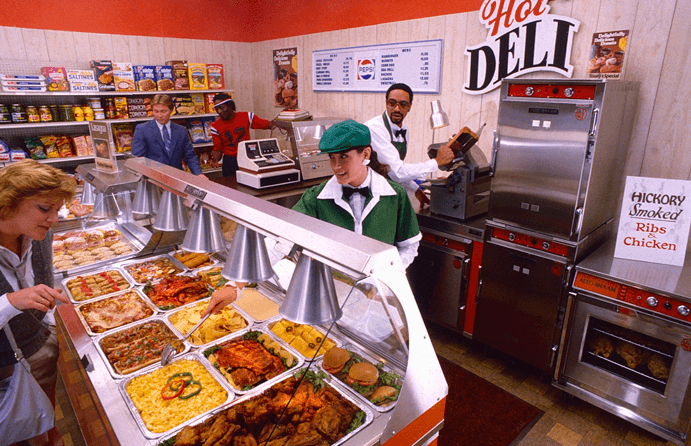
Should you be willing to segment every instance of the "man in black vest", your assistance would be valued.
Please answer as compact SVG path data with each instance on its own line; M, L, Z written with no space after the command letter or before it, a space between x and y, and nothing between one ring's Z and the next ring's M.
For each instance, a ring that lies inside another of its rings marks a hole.
M450 163L454 158L453 152L448 146L443 146L438 150L436 158L420 163L404 163L407 152L409 137L408 128L402 123L411 108L414 94L408 85L401 83L397 83L390 86L386 93L386 111L381 115L371 119L364 124L370 129L372 149L376 151L379 160L382 164L386 164L390 167L389 177L394 181L402 185L409 191L414 193L421 205L429 203L429 199L419 188L414 180L424 178L427 174L437 171L440 166Z

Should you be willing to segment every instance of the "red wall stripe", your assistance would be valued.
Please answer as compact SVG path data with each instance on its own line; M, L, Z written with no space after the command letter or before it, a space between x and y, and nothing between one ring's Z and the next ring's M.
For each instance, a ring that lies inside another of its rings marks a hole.
M255 42L336 30L479 10L482 0L419 0L415 2L400 0L332 0L151 0L147 1L127 0L116 0L100 3L89 0L54 0L40 7L31 2L16 0L4 0L0 17L0 26L96 33L246 42Z

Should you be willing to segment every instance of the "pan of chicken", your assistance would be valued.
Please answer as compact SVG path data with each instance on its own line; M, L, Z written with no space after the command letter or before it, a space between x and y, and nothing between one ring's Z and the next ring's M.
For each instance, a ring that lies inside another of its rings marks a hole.
M322 372L317 374L307 369L304 380L300 380L303 370L287 376L259 394L251 393L240 398L228 408L217 411L202 422L186 426L174 435L159 442L157 446L191 446L274 445L340 445L356 435L373 420L373 412L325 381L326 375Z

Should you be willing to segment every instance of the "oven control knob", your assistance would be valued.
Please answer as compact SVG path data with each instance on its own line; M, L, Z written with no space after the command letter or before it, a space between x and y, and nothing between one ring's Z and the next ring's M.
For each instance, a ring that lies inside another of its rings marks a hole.
M526 95L528 96L532 96L534 93L534 88L532 87L526 87L525 92Z
M544 250L549 250L550 248L550 243L545 241L542 244L543 251Z
M656 307L658 304L659 303L657 298L653 296L649 296L646 300L647 304L651 307Z
M684 305L680 305L677 309L677 311L681 316L686 317L691 313L691 311L688 307Z
M512 242L516 239L516 237L514 233L509 233L508 236L508 240Z
M573 96L574 92L574 89L569 87L564 90L564 94L566 97L570 97Z
M671 310L672 308L672 306L669 301L665 302L663 306L666 310Z

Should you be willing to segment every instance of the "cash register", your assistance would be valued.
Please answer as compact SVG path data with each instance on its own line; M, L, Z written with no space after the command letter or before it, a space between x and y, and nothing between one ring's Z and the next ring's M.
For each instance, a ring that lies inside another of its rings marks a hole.
M300 171L296 168L294 161L282 153L276 138L243 141L239 142L237 159L239 169L236 174L237 182L256 189L300 182Z

